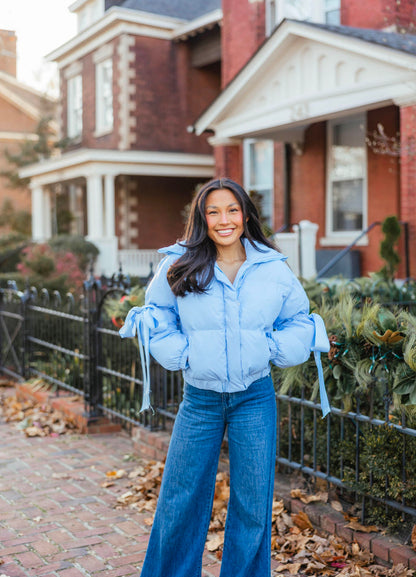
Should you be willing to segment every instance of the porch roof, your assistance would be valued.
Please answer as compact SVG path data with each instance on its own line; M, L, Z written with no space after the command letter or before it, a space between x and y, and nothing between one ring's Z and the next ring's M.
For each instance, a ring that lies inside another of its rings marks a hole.
M172 152L128 151L93 149L79 149L20 169L19 174L20 178L30 178L33 185L41 186L96 174L116 176L120 174L211 178L214 173L214 158L210 155L192 154Z
M302 140L305 127L314 122L326 119L348 115L392 104L400 105L410 102L416 102L416 37L381 31L317 24L292 20L284 20L210 106L194 123L195 133L200 134L207 130L214 131L213 144L237 138L253 137L270 138L295 142Z

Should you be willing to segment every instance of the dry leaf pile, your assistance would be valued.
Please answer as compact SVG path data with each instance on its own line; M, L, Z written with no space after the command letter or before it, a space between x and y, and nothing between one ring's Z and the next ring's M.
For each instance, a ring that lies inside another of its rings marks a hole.
M334 536L325 537L316 531L306 513L302 512L290 515L286 511L282 500L274 500L272 518L272 555L280 563L275 570L275 576L310 575L317 577L412 577L414 572L406 569L402 564L390 569L375 564L371 553L361 550L357 543L349 544ZM124 469L106 473L107 480L102 483L103 488L114 485L116 480L125 478L129 479L128 490L117 499L116 508L131 507L142 513L153 514L155 510L163 472L164 464L158 461L143 462L128 474ZM228 474L221 472L217 474L212 516L206 546L209 551L214 552L220 560L222 553L227 507L230 491ZM309 496L299 489L292 491L292 497L300 498L305 503L316 501L327 502L328 494L324 492ZM352 518L346 518L356 525L356 530L367 530ZM145 523L150 526L153 521L153 516L145 517Z
M17 400L16 396L0 396L0 414L6 422L15 423L17 428L21 430L29 437L47 437L45 436L57 437L63 434L76 432L78 427L75 421L69 417L47 405L44 405L31 400L23 401Z

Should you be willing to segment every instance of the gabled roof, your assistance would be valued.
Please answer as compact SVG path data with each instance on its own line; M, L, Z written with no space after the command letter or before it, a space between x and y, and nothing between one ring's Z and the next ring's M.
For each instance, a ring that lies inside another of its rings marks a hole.
M321 24L309 22L303 22L303 24L313 27L344 35L353 38L357 38L369 42L398 50L411 54L416 54L416 35L412 34L405 34L388 32L381 30L359 28L337 25ZM288 21L296 22L296 20L289 20Z
M118 6L122 8L126 8L143 11L166 16L187 20L192 20L205 14L221 8L221 0L126 0Z
M256 137L290 138L298 139L300 131L310 123L393 104L400 105L416 98L416 36L382 31L311 23L287 19L282 22L214 101L193 124L197 135L208 129L215 132L217 139Z
M4 72L0 71L0 95L16 107L35 120L40 120L42 116L51 112L54 104L54 100L46 96L40 92L20 82L12 76Z

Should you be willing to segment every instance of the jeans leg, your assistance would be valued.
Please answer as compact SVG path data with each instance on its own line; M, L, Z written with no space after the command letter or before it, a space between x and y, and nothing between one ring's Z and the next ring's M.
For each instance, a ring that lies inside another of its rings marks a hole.
M225 428L220 394L209 391L202 391L186 385L184 397L175 422L168 453L157 508L141 577L200 577L202 569L202 557L211 515L219 455Z
M254 383L235 400L230 408L228 415L228 435L230 466L230 498L228 507L221 572L221 577L271 577L271 520L274 482L276 440L276 413L275 394L270 377Z

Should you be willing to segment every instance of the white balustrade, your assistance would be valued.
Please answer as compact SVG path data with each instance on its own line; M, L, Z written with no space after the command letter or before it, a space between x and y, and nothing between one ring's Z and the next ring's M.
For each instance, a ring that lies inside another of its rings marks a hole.
M132 275L133 276L146 277L151 273L151 267L154 273L158 264L165 255L161 253L158 253L156 249L141 250L139 249L124 249L118 251L118 260L121 265L123 273Z

